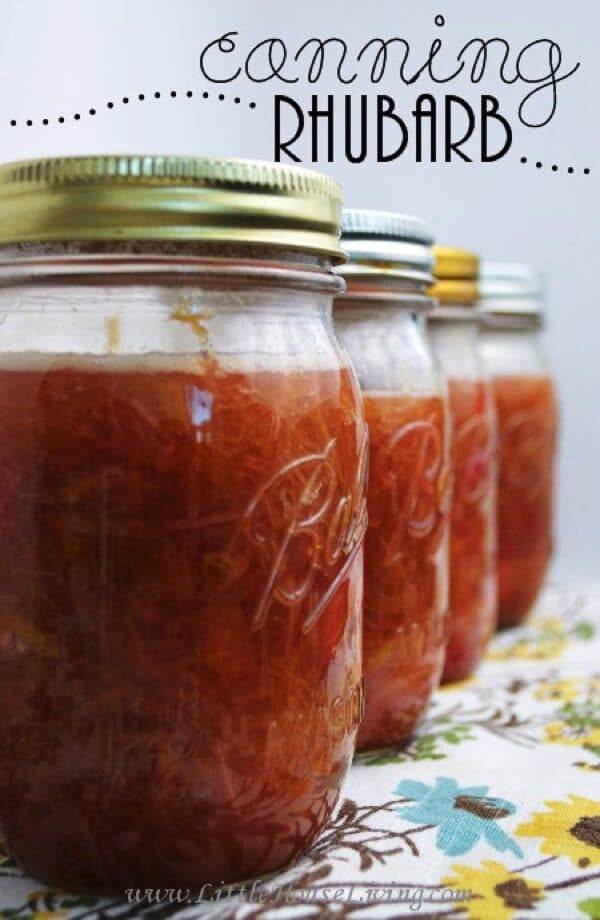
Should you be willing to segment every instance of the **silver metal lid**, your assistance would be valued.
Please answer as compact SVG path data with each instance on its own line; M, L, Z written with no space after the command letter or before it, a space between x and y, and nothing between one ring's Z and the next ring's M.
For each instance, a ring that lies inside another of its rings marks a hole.
M509 327L542 325L543 321L543 302L545 291L544 280L540 273L531 267L523 264L491 261L481 262L479 286L480 290L480 309L483 320L486 325Z
M342 212L342 233L341 244L349 259L348 263L340 267L339 272L349 280L378 277L398 281L405 281L418 286L430 286L433 282L433 268L434 260L432 251L433 235L426 223L415 217L391 212L357 209L347 209Z
M408 215L384 211L364 209L344 209L342 213L342 235L350 236L385 237L410 242L419 242L430 247L434 241L431 231L425 222L418 218Z

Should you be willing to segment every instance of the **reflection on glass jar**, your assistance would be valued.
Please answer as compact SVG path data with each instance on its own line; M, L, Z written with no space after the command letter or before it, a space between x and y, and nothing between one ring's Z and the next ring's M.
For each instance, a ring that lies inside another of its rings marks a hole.
M370 468L368 492L369 527L365 544L365 609L364 613L365 715L359 731L358 748L363 750L401 743L411 736L441 678L446 638L447 588L447 537L449 504L448 411L446 387L435 365L425 334L424 315L434 304L427 294L433 262L430 231L420 221L400 215L369 211L345 211L342 241L351 261L340 269L349 284L346 294L335 300L334 317L338 334L349 352L361 385L370 439Z
M331 298L341 285L330 269L338 254L339 192L326 177L260 165L123 157L115 168L110 157L0 170L0 312L0 625L0 824L12 855L32 874L62 887L108 891L129 887L190 886L261 876L299 856L332 811L353 752L361 708L362 539L365 526L366 433L357 382L331 330ZM72 240L60 222L67 214L75 228ZM97 217L97 203L109 198L113 207ZM258 187L265 212L252 210ZM19 194L29 210L13 205Z
M495 568L496 540L495 517L496 489L496 420L491 386L479 354L479 319L476 310L478 261L471 253L447 247L434 247L436 283L431 291L440 304L430 315L429 331L436 354L448 380L450 405L452 419L451 454L453 485L450 538L450 603L449 638L443 676L445 682L460 680L472 674L480 660L496 623L496 589Z
M554 481L557 432L557 402L554 384L547 367L541 344L542 315L541 311L542 289L539 277L527 266L490 262L483 262L481 283L482 354L493 383L499 429L498 537L498 609L500 626L510 626L523 622L539 594L552 554Z

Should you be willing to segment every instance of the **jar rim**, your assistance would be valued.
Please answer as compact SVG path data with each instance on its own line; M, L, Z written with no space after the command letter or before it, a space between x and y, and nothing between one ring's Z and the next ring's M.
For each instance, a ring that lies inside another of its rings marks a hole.
M0 249L0 288L40 282L51 284L139 284L143 281L147 284L175 283L179 285L206 283L235 286L251 283L260 286L314 291L334 295L342 293L345 286L344 281L316 256L307 261L292 253L289 261L272 251L258 260L244 252L245 247L236 247L235 254L219 255L213 252L190 254L161 253L159 243L153 247L139 247L140 251L131 251L127 243L110 245L110 251L89 251L57 244L46 244L43 248L26 246L25 251Z
M343 277L346 284L345 290L336 296L334 309L353 309L365 305L387 309L397 308L420 313L431 312L437 304L429 293L428 286L417 272L413 274L392 269L383 269L379 272L370 269L363 273L335 272Z
M429 315L428 319L437 322L468 322L477 324L481 322L481 314L476 303L468 301L462 302L459 300L455 302L444 302L436 301L434 308Z
M516 301L512 302L507 301L500 310L488 309L486 303L482 302L478 309L480 316L481 325L484 330L503 331L525 331L538 330L544 327L545 319L543 311L534 303L520 302Z

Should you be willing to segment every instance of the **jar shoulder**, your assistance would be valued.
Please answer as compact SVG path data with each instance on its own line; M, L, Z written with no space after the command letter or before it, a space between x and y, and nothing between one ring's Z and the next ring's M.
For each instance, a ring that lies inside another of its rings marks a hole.
M336 317L336 331L351 360L363 391L375 391L414 394L441 395L445 394L445 385L437 364L421 317L406 313L405 315L355 318L347 315L342 318Z
M58 356L85 356L122 358L159 356L162 363L171 356L178 361L196 360L197 356L218 358L225 366L249 371L264 370L341 369L348 361L335 336L330 316L331 297L327 294L239 286L228 289L208 286L139 284L131 285L67 285L55 286L35 284L0 290L0 356L10 356L12 360L34 356L38 362Z
M481 337L480 351L487 371L491 376L547 376L549 372L549 367L540 333L531 331L497 332L483 330Z

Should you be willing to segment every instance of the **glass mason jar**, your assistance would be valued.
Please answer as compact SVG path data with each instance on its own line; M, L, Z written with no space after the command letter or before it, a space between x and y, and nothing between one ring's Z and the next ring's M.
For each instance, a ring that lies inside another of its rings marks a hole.
M542 314L542 287L539 277L527 266L484 261L481 274L482 356L493 383L499 429L498 539L498 609L500 626L511 626L523 621L539 594L552 555L554 473L557 436L557 402L554 384L548 369L541 342Z
M432 343L448 382L452 421L451 456L453 483L450 535L450 596L449 637L442 681L448 682L466 678L476 669L496 624L496 529L495 516L496 494L496 421L492 389L479 352L479 316L476 309L478 261L471 253L449 247L434 247L436 283L431 291L440 304L430 315L429 329Z
M337 333L346 347L359 378L370 436L368 502L369 525L365 545L364 665L366 686L365 713L358 735L359 751L401 743L411 735L441 677L446 639L449 489L447 392L426 338L424 315L434 304L426 292L432 281L431 233L419 220L385 212L344 211L342 243L351 260L339 270L347 281L347 292L334 301L334 317Z
M358 385L332 330L331 301L342 285L330 268L339 257L340 189L320 174L259 163L151 157L96 157L11 165L0 168L0 496L0 726L0 826L11 853L28 872L58 886L103 892L133 887L194 887L264 875L296 858L314 838L333 808L353 752L362 703L361 670L362 539L365 526L366 434Z

